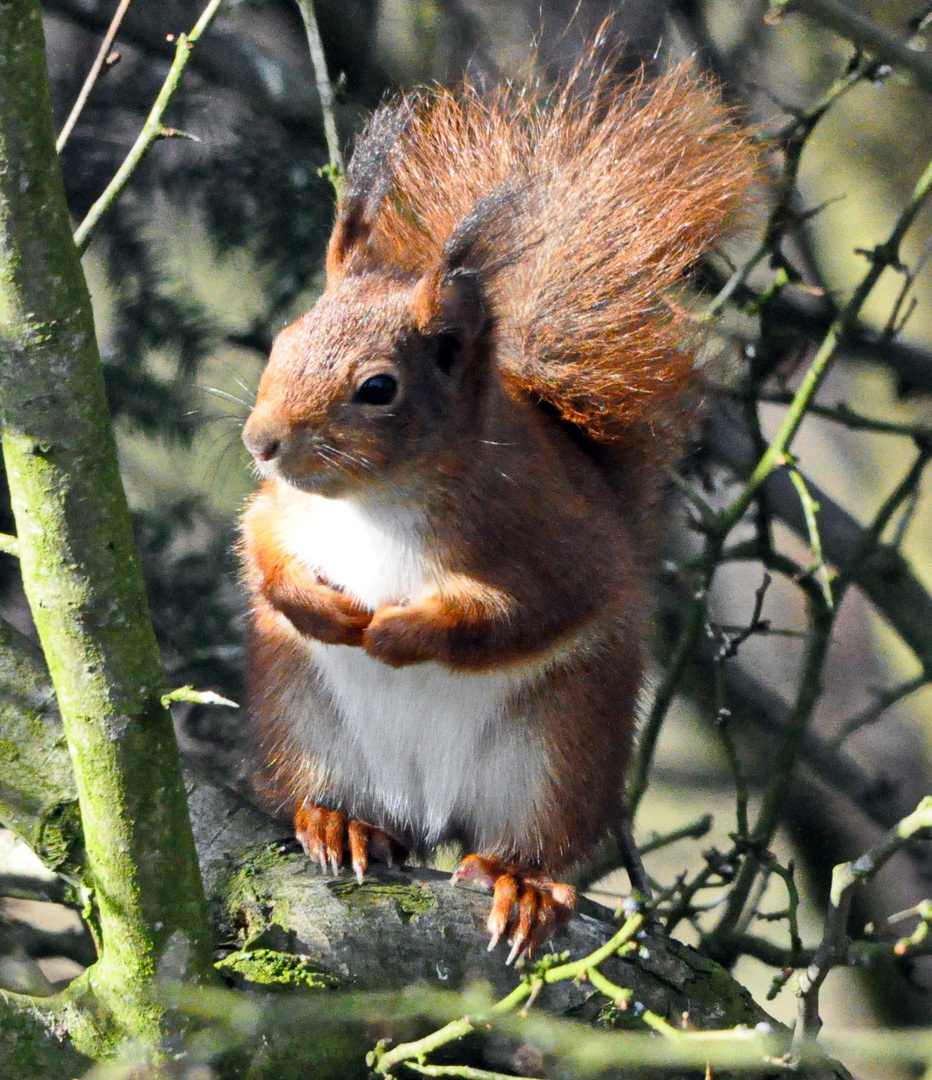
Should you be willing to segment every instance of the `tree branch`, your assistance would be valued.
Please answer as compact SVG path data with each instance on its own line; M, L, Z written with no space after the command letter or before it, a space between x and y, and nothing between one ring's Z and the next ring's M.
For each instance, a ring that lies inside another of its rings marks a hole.
M864 50L886 61L893 66L908 71L925 91L932 92L932 61L927 54L914 48L909 42L891 31L869 16L855 10L839 0L794 0L794 6Z
M850 578L866 595L916 655L922 665L932 671L932 598L919 581L906 559L894 548L883 545L869 558L853 564L851 557L860 548L864 531L857 521L808 478L806 482L811 495L819 505L819 526L825 560L836 566L850 566ZM749 476L755 465L754 443L738 404L721 398L709 418L707 444L713 460L728 467L739 479ZM790 479L782 469L770 475L766 487L766 498L773 512L802 538L807 536L805 518Z
M799 978L799 1018L794 1041L798 1043L815 1039L823 1024L819 1014L819 995L822 984L832 968L846 961L850 944L847 932L848 919L855 891L871 880L893 855L911 840L920 836L928 837L932 831L932 795L924 799L913 813L905 818L868 852L855 861L837 865L833 871L829 909L825 921L822 941L811 963Z
M84 253L96 228L104 214L112 207L155 142L162 138L184 135L183 133L163 127L162 118L178 86L194 45L211 24L223 0L210 0L189 36L179 35L172 65L154 104L134 144L104 192L94 203L74 233L74 242L80 254Z
M37 0L9 0L0 5L0 413L4 458L19 542L23 583L55 688L75 771L87 853L103 935L104 953L90 980L118 1029L146 1039L159 1038L159 1012L146 997L159 960L173 940L187 942L192 973L210 972L212 946L171 719L159 700L164 681L118 467L87 288L72 239L52 125L40 7Z
M254 40L221 25L201 44L191 66L213 84L230 89L243 96L255 110L287 124L312 124L320 108L315 85L305 74ZM166 39L166 29L177 32L189 19L190 6L182 2L153 4L142 2L132 6L121 28L121 37L150 55L171 60L176 50ZM101 2L92 6L77 0L46 0L46 8L95 33L104 33L111 17L115 3ZM347 17L346 26L354 25L352 19Z

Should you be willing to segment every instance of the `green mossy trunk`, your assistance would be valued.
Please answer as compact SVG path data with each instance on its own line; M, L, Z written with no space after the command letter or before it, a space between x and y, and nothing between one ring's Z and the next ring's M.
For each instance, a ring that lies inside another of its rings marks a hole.
M170 946L175 970L181 957L192 976L210 971L211 941L171 719L159 699L165 688L117 462L87 289L74 246L54 144L40 8L38 0L0 0L0 417L4 457L21 548L23 581L58 698L76 779L89 866L97 900L104 950L90 983L113 1016L115 1031L145 1038L159 1037L160 1011L145 991Z

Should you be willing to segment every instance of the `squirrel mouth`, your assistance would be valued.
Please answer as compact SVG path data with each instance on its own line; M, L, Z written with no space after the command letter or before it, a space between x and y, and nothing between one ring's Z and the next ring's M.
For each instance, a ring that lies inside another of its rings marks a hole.
M278 461L263 465L259 470L263 476L276 479L299 491L331 497L340 497L359 485L359 479L353 472L335 467L333 463L327 460L308 462L303 462L297 467L285 461Z

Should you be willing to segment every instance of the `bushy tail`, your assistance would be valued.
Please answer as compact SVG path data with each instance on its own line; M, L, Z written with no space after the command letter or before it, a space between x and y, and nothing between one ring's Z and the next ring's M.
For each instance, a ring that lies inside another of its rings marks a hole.
M757 155L714 90L677 68L656 79L640 77L621 85L603 70L594 76L583 67L561 87L547 91L511 86L487 94L470 85L456 93L440 90L408 95L378 111L354 156L366 166L348 185L383 191L360 256L367 263L422 276L443 263L458 236L467 232L495 314L499 368L510 383L541 399L598 440L611 440L663 413L662 403L674 400L689 380L696 337L687 309L681 306L684 276L727 229L758 171Z

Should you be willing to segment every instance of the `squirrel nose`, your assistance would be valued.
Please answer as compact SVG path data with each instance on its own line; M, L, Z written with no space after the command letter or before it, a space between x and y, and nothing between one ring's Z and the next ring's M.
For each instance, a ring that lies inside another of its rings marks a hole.
M268 462L278 457L281 452L286 433L282 424L272 417L258 413L254 411L247 420L242 435L243 441L250 454L259 461Z

